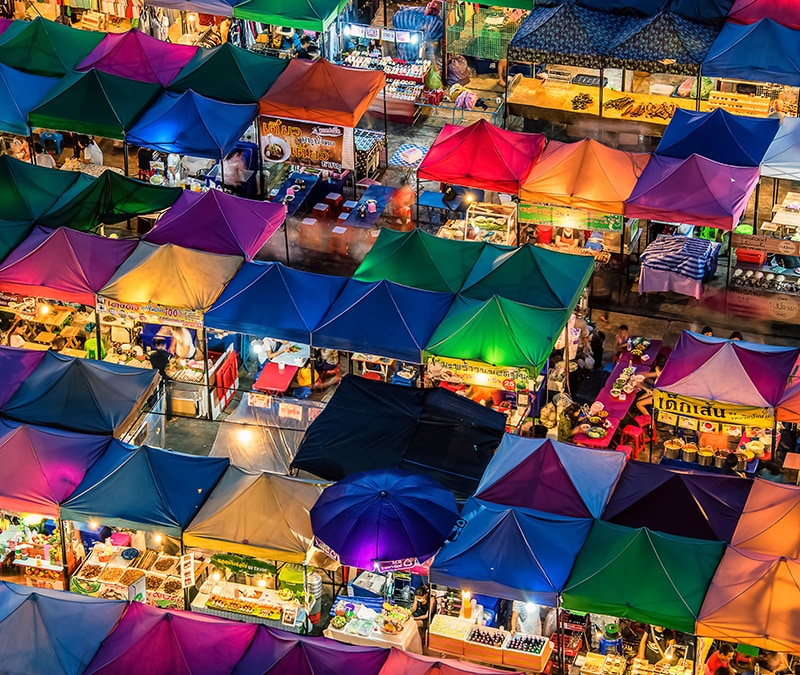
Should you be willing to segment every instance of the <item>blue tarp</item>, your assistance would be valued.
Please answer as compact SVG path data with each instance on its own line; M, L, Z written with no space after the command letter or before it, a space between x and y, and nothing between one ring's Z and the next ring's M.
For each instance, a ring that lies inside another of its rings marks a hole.
M693 154L698 154L720 163L729 165L754 167L760 164L780 125L779 119L762 119L731 114L720 108L709 113L685 110L678 108L664 133L655 153L659 155L682 159L686 159Z
M190 90L180 95L166 92L147 110L127 134L127 143L155 149L164 152L219 159L231 149L255 118L258 112L258 105L225 103L204 97Z
M7 403L0 408L1 415L18 421L88 433L114 434L133 413L137 413L159 378L157 371L118 365L65 356L49 350L33 373L23 382Z
M84 522L92 519L106 526L139 529L178 537L196 514L228 466L229 459L197 456L144 446L136 447L116 442L89 470L70 498L62 505L61 518Z
M681 15L694 21L717 23L723 23L734 0L578 0L578 4L597 10L614 13L635 14L650 17L662 12L670 12ZM540 5L540 0L535 3ZM551 0L545 0L550 4ZM565 0L557 0L561 2Z
M800 118L785 117L781 123L780 128L766 152L762 161L760 170L762 176L774 178L800 181Z
M277 263L245 262L204 318L206 327L254 335L265 336L306 344L311 342L311 332L320 322L344 286L346 278L317 274L296 270Z
M422 363L422 350L450 307L454 296L450 294L422 290L400 285L386 280L368 283L349 279L340 294L318 327L312 334L312 342L316 346L377 355L413 363Z
M800 87L800 42L797 31L783 26L767 17L753 24L747 25L727 23L712 46L702 66L702 75L710 77L723 77L758 82L774 82Z
M0 131L26 136L30 133L27 122L28 112L39 104L60 79L25 73L0 63Z
M127 602L119 600L106 600L49 590L29 588L0 581L0 632L4 638L0 642L0 662L4 673L46 673L50 675L77 675L85 670L102 642L115 626L125 610Z
M592 523L592 518L575 518L487 503L476 499L466 503L463 513L467 523L454 541L447 542L436 556L430 571L431 583L467 588L472 592L491 596L524 601L552 607L557 605L560 593L566 583L575 560L589 533Z

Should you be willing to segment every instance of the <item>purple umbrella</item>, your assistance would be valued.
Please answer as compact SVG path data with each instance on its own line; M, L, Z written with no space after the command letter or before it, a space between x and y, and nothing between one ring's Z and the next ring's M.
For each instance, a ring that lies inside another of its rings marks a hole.
M458 517L455 500L451 492L431 478L396 469L357 473L325 489L310 512L312 528L317 544L324 550L344 564L372 570L378 562L406 562L409 568L416 560L426 560L440 548L451 531Z

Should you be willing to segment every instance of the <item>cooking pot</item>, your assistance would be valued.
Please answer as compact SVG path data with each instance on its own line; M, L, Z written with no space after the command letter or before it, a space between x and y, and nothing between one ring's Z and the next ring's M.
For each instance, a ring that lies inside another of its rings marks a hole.
M697 462L697 454L698 450L695 446L685 445L681 452L682 460L686 462Z
M718 468L724 468L725 466L726 459L729 453L725 450L720 449L715 452L713 460L714 466Z
M681 445L673 441L666 441L664 444L664 455L669 459L679 459L681 455Z
M697 461L699 465L704 466L712 466L714 458L714 453L709 450L700 450L698 452Z

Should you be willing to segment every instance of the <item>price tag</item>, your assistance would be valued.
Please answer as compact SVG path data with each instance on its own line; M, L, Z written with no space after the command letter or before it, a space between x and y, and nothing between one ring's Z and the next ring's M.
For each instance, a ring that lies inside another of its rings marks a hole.
M190 553L180 557L180 567L181 583L183 588L192 587L195 583L195 575L194 554Z
M365 27L365 37L371 39L380 39L381 28L376 27Z
M397 43L409 43L411 39L411 35L410 32L397 30L395 33L395 39Z
M351 25L350 28L352 36L361 38L365 37L365 26Z
M272 408L272 395L262 394L251 392L248 395L248 404L250 407L265 408Z
M391 42L395 42L395 31L391 29L382 28L381 31L381 40Z
M507 391L516 391L516 382L512 379L504 379L502 383L503 389Z

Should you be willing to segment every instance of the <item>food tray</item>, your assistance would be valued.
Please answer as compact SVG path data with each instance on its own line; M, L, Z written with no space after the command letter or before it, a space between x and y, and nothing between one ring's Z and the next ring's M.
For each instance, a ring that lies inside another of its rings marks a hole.
M469 621L437 614L431 622L429 630L429 648L435 651L440 651L460 655L464 655L464 640L474 624Z
M175 569L176 566L180 559L174 556L160 555L151 567L152 571L162 574L167 574Z
M162 587L163 583L166 579L165 575L151 573L149 571L146 575L146 592L150 593L154 592L158 590Z
M160 590L167 595L178 595L182 593L183 589L181 581L178 577L174 576L169 576L164 582Z
M573 77L572 84L593 87L599 87L600 83L600 77L584 74L578 74ZM604 77L603 80L603 88L607 87L608 83L608 79Z

